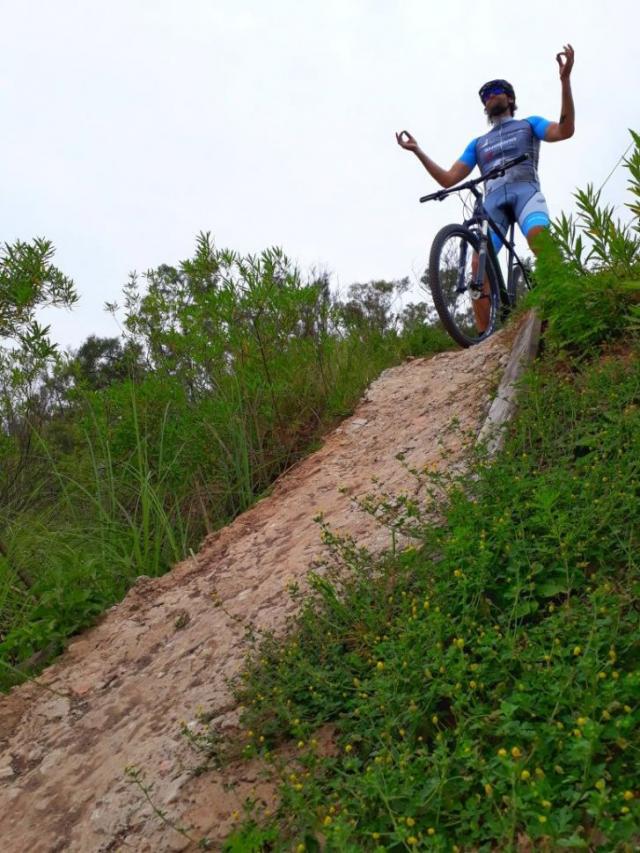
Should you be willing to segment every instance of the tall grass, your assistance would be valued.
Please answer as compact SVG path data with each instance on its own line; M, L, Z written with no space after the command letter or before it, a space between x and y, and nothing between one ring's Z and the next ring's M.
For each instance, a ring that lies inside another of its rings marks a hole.
M196 263L184 262L184 273L164 269L152 277L147 295L129 289L127 324L132 333L127 345L138 361L116 365L103 377L100 364L91 362L85 375L74 362L40 382L40 400L51 386L59 399L61 384L65 387L62 406L33 418L34 397L27 397L19 437L2 452L18 473L0 511L0 687L7 687L41 667L72 635L121 598L139 575L158 576L198 545L201 537L225 524L245 509L284 471L315 446L319 436L354 407L363 390L379 372L409 354L422 355L450 347L447 337L437 328L399 330L393 323L373 325L363 311L344 324L339 305L331 308L321 288L303 286L280 254L269 255L260 262L229 257L203 242ZM217 288L211 286L211 270L226 266L226 279ZM175 289L166 285L177 276L183 283ZM105 351L94 343L83 354ZM19 456L18 446L28 448L27 456Z

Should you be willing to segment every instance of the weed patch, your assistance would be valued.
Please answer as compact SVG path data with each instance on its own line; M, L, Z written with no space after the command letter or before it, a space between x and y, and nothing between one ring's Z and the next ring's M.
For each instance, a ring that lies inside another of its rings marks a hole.
M434 528L421 517L432 508L397 502L395 528L411 532L417 547L376 560L354 544L325 533L333 558L323 572L310 575L311 590L287 639L262 638L237 684L247 756L261 754L281 777L281 802L275 817L264 818L257 806L228 842L229 850L370 850L514 848L524 839L540 848L633 849L639 826L640 630L637 605L640 588L640 364L633 348L623 357L608 357L559 372L554 357L528 373L519 412L503 455L491 466L478 459L473 479L449 481L443 524ZM315 733L325 724L334 726L336 755L319 751ZM283 764L272 757L283 740L297 744L296 760Z

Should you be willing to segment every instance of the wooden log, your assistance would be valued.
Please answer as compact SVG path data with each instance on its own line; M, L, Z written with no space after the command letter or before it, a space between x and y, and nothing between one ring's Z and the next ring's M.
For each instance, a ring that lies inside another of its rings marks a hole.
M517 384L525 369L533 360L537 354L540 336L541 322L535 311L529 311L514 340L510 356L496 395L489 410L487 417L477 437L477 444L485 444L489 457L493 457L503 447L505 427L515 411L517 403Z

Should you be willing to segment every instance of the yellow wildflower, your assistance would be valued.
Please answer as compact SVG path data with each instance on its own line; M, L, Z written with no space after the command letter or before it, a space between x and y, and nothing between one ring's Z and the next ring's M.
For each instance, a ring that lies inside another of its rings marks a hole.
M529 771L524 769L521 773L521 778L524 782L529 780L531 775Z
M522 754L520 749L516 746L515 746L511 749L511 753L513 757L514 758L516 759L520 758Z

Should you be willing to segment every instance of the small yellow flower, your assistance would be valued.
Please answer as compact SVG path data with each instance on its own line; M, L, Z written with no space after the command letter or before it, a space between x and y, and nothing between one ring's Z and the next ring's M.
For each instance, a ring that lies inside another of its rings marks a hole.
M305 845L302 843L301 843L297 845L296 849L297 853L304 853L304 852L306 849Z
M475 690L477 686L477 684L474 679L469 682L469 685L470 689Z
M411 817L407 817L406 820L406 825L409 827L413 827L415 824L415 820Z
M583 727L587 724L588 720L586 717L579 717L577 720L577 724L579 727Z
M511 755L516 759L520 758L522 754L520 749L516 746L514 746L511 750Z
M628 714L632 712L632 710L631 706L625 704L623 710Z
M551 808L552 804L549 800L542 800L542 806L547 809Z
M524 769L521 773L521 778L524 782L529 780L531 775L529 771Z
M535 774L538 779L544 778L545 774L543 769L539 767L535 767Z
M634 799L634 793L630 790L625 790L624 795L623 793L623 798L627 801Z
M454 569L454 576L459 578L460 577L461 577L463 573L462 572L460 569L456 569L455 571Z
M350 744L347 744L345 747L345 752L349 753L352 752L353 748L354 747Z
M581 646L577 645L576 645L573 650L573 654L574 656L578 656L582 653L582 649Z
M606 710L602 712L602 719L606 721L608 721L612 718L611 717L610 713Z
M487 783L484 786L484 790L487 797L489 797L492 795L493 791L491 784Z
M599 671L597 677L599 680L603 680L606 679L607 675L606 672L602 671Z
M435 725L437 725L438 721L438 716L434 714L431 719L432 723Z
M372 835L373 840L379 840L380 838L380 833L378 832L373 832Z
M381 671L384 670L385 665L383 661L378 661L376 665L377 670Z
M431 827L429 827L427 831L428 835L431 836L435 835L435 828Z
M601 778L595 783L595 787L601 792L605 791L606 785L606 784L605 780Z
M302 749L303 745L304 747L304 742L303 740L299 740L298 743L298 749Z
M617 680L619 679L620 672L614 670L611 674L612 679Z
M546 823L547 821L547 817L544 815L539 815L538 817L538 821L541 823Z
M414 836L409 836L407 839L407 843L412 846L416 845L418 843L418 839Z
M326 826L327 826L331 825L332 821L332 819L331 817L327 815L324 819L323 821L323 825Z
M630 810L627 806L623 806L620 810L622 814L628 814Z
M507 750L504 748L500 748L498 751L498 755L501 757L506 757L507 755Z

